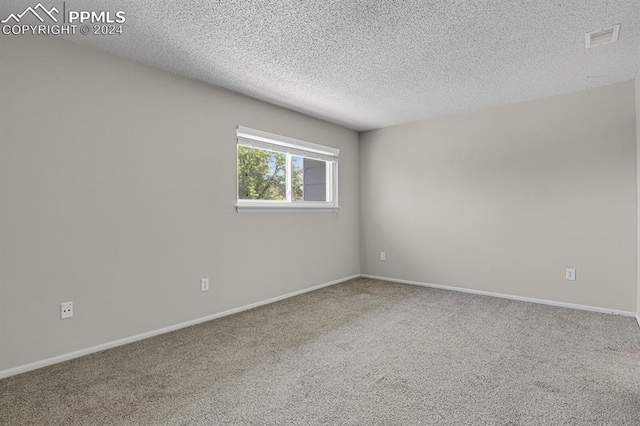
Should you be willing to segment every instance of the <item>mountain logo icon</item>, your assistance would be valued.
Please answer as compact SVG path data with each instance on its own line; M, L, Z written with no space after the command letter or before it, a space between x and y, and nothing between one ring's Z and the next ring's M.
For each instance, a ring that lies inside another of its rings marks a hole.
M59 13L59 10L57 8L53 7L49 10L40 3L39 3L34 7L28 6L22 13L16 14L12 13L5 19L0 22L4 24L8 23L10 20L14 20L15 23L19 23L22 18L29 13L36 17L40 22L44 22L43 16L47 16L55 22L58 22L57 18L53 15Z

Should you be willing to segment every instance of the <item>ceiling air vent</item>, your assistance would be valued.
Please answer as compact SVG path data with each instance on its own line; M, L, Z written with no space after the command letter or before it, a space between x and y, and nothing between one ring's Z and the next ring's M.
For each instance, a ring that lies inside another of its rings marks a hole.
M608 44L617 41L618 39L620 24L618 24L609 27L587 33L585 36L586 48L591 48L597 46Z

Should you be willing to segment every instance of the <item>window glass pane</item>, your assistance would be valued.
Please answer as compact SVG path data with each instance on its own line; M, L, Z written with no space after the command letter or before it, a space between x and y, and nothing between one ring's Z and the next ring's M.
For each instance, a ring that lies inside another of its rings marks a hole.
M302 157L292 156L292 201L327 201L327 162Z
M304 201L304 157L292 156L291 170L292 188L292 201Z
M327 164L325 161L315 160L304 158L304 201L327 201L326 194L327 196Z
M238 183L239 199L256 200L286 200L286 154L238 145Z

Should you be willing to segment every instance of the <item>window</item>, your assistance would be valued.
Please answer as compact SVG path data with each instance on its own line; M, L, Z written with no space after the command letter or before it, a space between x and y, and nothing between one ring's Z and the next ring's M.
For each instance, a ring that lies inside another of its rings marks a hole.
M237 130L237 208L239 212L249 211L336 210L338 206L338 149L324 146L239 126Z

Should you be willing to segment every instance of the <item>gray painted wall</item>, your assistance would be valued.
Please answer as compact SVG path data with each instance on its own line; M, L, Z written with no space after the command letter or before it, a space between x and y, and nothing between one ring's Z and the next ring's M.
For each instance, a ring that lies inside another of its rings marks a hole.
M630 311L636 310L636 119L633 81L611 86L434 120L424 121L368 132L361 135L360 147L361 175L361 271L367 274ZM564 281L567 267L577 268L577 282ZM386 252L386 261L379 260L381 250Z
M640 170L640 69L635 80L636 118L636 135L637 139L636 148L636 153L638 161L637 166L637 170ZM637 191L638 209L637 207L638 215L638 221L637 228L639 232L638 241L638 258L637 262L638 266L638 272L637 277L638 281L637 286L637 294L636 313L640 316L640 173L638 173Z
M55 38L0 37L0 196L0 371L47 358L227 310L359 273L358 224L358 134L350 130ZM236 160L235 127L240 125L340 148L340 213L236 214ZM74 301L75 317L69 320L60 320L60 302ZM211 291L199 292L200 277L211 277ZM306 235L315 243L300 250L300 235Z

